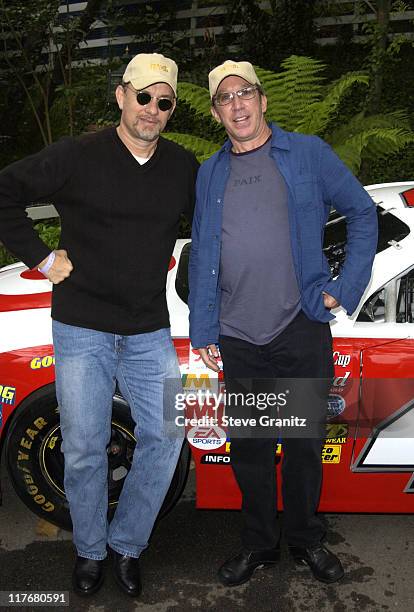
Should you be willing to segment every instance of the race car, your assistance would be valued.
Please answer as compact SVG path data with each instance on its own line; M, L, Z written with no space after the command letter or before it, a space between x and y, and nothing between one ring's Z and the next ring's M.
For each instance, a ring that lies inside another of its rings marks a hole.
M324 473L320 510L347 512L414 512L414 504L414 357L414 182L369 185L366 189L378 207L379 239L371 280L354 314L349 317L341 307L334 311L336 317L331 326L334 342L335 377L328 397L326 439L322 454ZM72 528L64 491L59 414L54 382L54 358L50 317L51 283L40 273L17 262L0 270L0 443L5 450L8 474L19 497L36 514L63 528ZM226 410L203 401L186 407L186 415L195 419L196 426L189 428L186 441L161 513L170 509L178 499L186 481L191 453L196 469L196 504L198 508L240 509L241 496L231 469L231 442L217 418ZM182 374L184 396L210 391L219 395L223 388L222 376L206 369L188 337L188 265L190 241L181 239L176 242L167 277L167 297L173 338ZM112 433L108 454L109 508L113 512L130 466L135 445L134 428L127 402L117 391L113 400ZM325 230L324 250L334 276L338 274L346 253L346 219L332 211ZM277 443L276 468L279 473L283 452L283 437ZM282 508L281 494L277 501ZM281 479L278 473L279 494Z

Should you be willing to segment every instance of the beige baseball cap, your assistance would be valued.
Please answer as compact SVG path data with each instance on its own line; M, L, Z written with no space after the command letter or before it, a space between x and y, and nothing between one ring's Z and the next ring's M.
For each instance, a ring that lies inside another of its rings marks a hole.
M211 99L215 95L220 84L223 79L229 76L238 76L244 79L249 83L253 85L256 84L261 84L251 63L244 61L237 62L232 60L227 60L212 70L209 74L209 88Z
M123 82L130 82L136 90L140 90L153 84L158 83L165 83L171 86L176 96L177 94L177 81L178 67L174 61L157 53L146 54L142 53L137 55L131 60L127 66L123 76Z

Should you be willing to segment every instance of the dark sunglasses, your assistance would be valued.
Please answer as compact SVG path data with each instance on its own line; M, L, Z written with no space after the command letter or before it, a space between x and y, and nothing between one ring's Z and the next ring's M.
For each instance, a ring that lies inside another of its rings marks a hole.
M167 97L163 97L151 96L150 92L144 91L137 91L131 87L129 87L136 95L137 102L142 106L144 106L150 103L152 99L156 99L159 110L165 112L171 109L173 105L173 100Z

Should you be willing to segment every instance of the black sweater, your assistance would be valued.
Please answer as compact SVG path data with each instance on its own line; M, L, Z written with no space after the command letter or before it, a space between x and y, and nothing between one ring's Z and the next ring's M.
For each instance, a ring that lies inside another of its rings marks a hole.
M198 163L193 155L173 142L160 138L155 152L148 162L140 166L118 136L114 127L99 132L62 140L37 153L7 167L0 174L0 240L30 267L36 267L50 252L39 238L24 210L29 203L49 202L55 205L60 215L62 230L59 248L66 249L74 268L69 278L53 287L52 317L62 323L125 335L154 331L170 325L166 301L166 276L178 229L180 214L184 213L191 219L194 206L194 189Z

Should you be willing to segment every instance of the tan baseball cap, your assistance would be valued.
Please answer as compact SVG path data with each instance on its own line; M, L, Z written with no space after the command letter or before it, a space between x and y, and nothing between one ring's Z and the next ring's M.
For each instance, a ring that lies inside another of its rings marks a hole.
M127 66L123 76L123 82L130 82L136 90L140 90L153 84L158 83L165 83L171 86L176 96L177 94L177 79L178 69L176 63L172 60L157 53L148 54L142 53L137 55L131 60Z
M249 83L253 85L256 84L261 84L251 63L244 61L237 62L232 60L227 60L212 70L209 74L209 88L211 99L215 95L220 84L223 79L229 76L238 76L244 79Z

